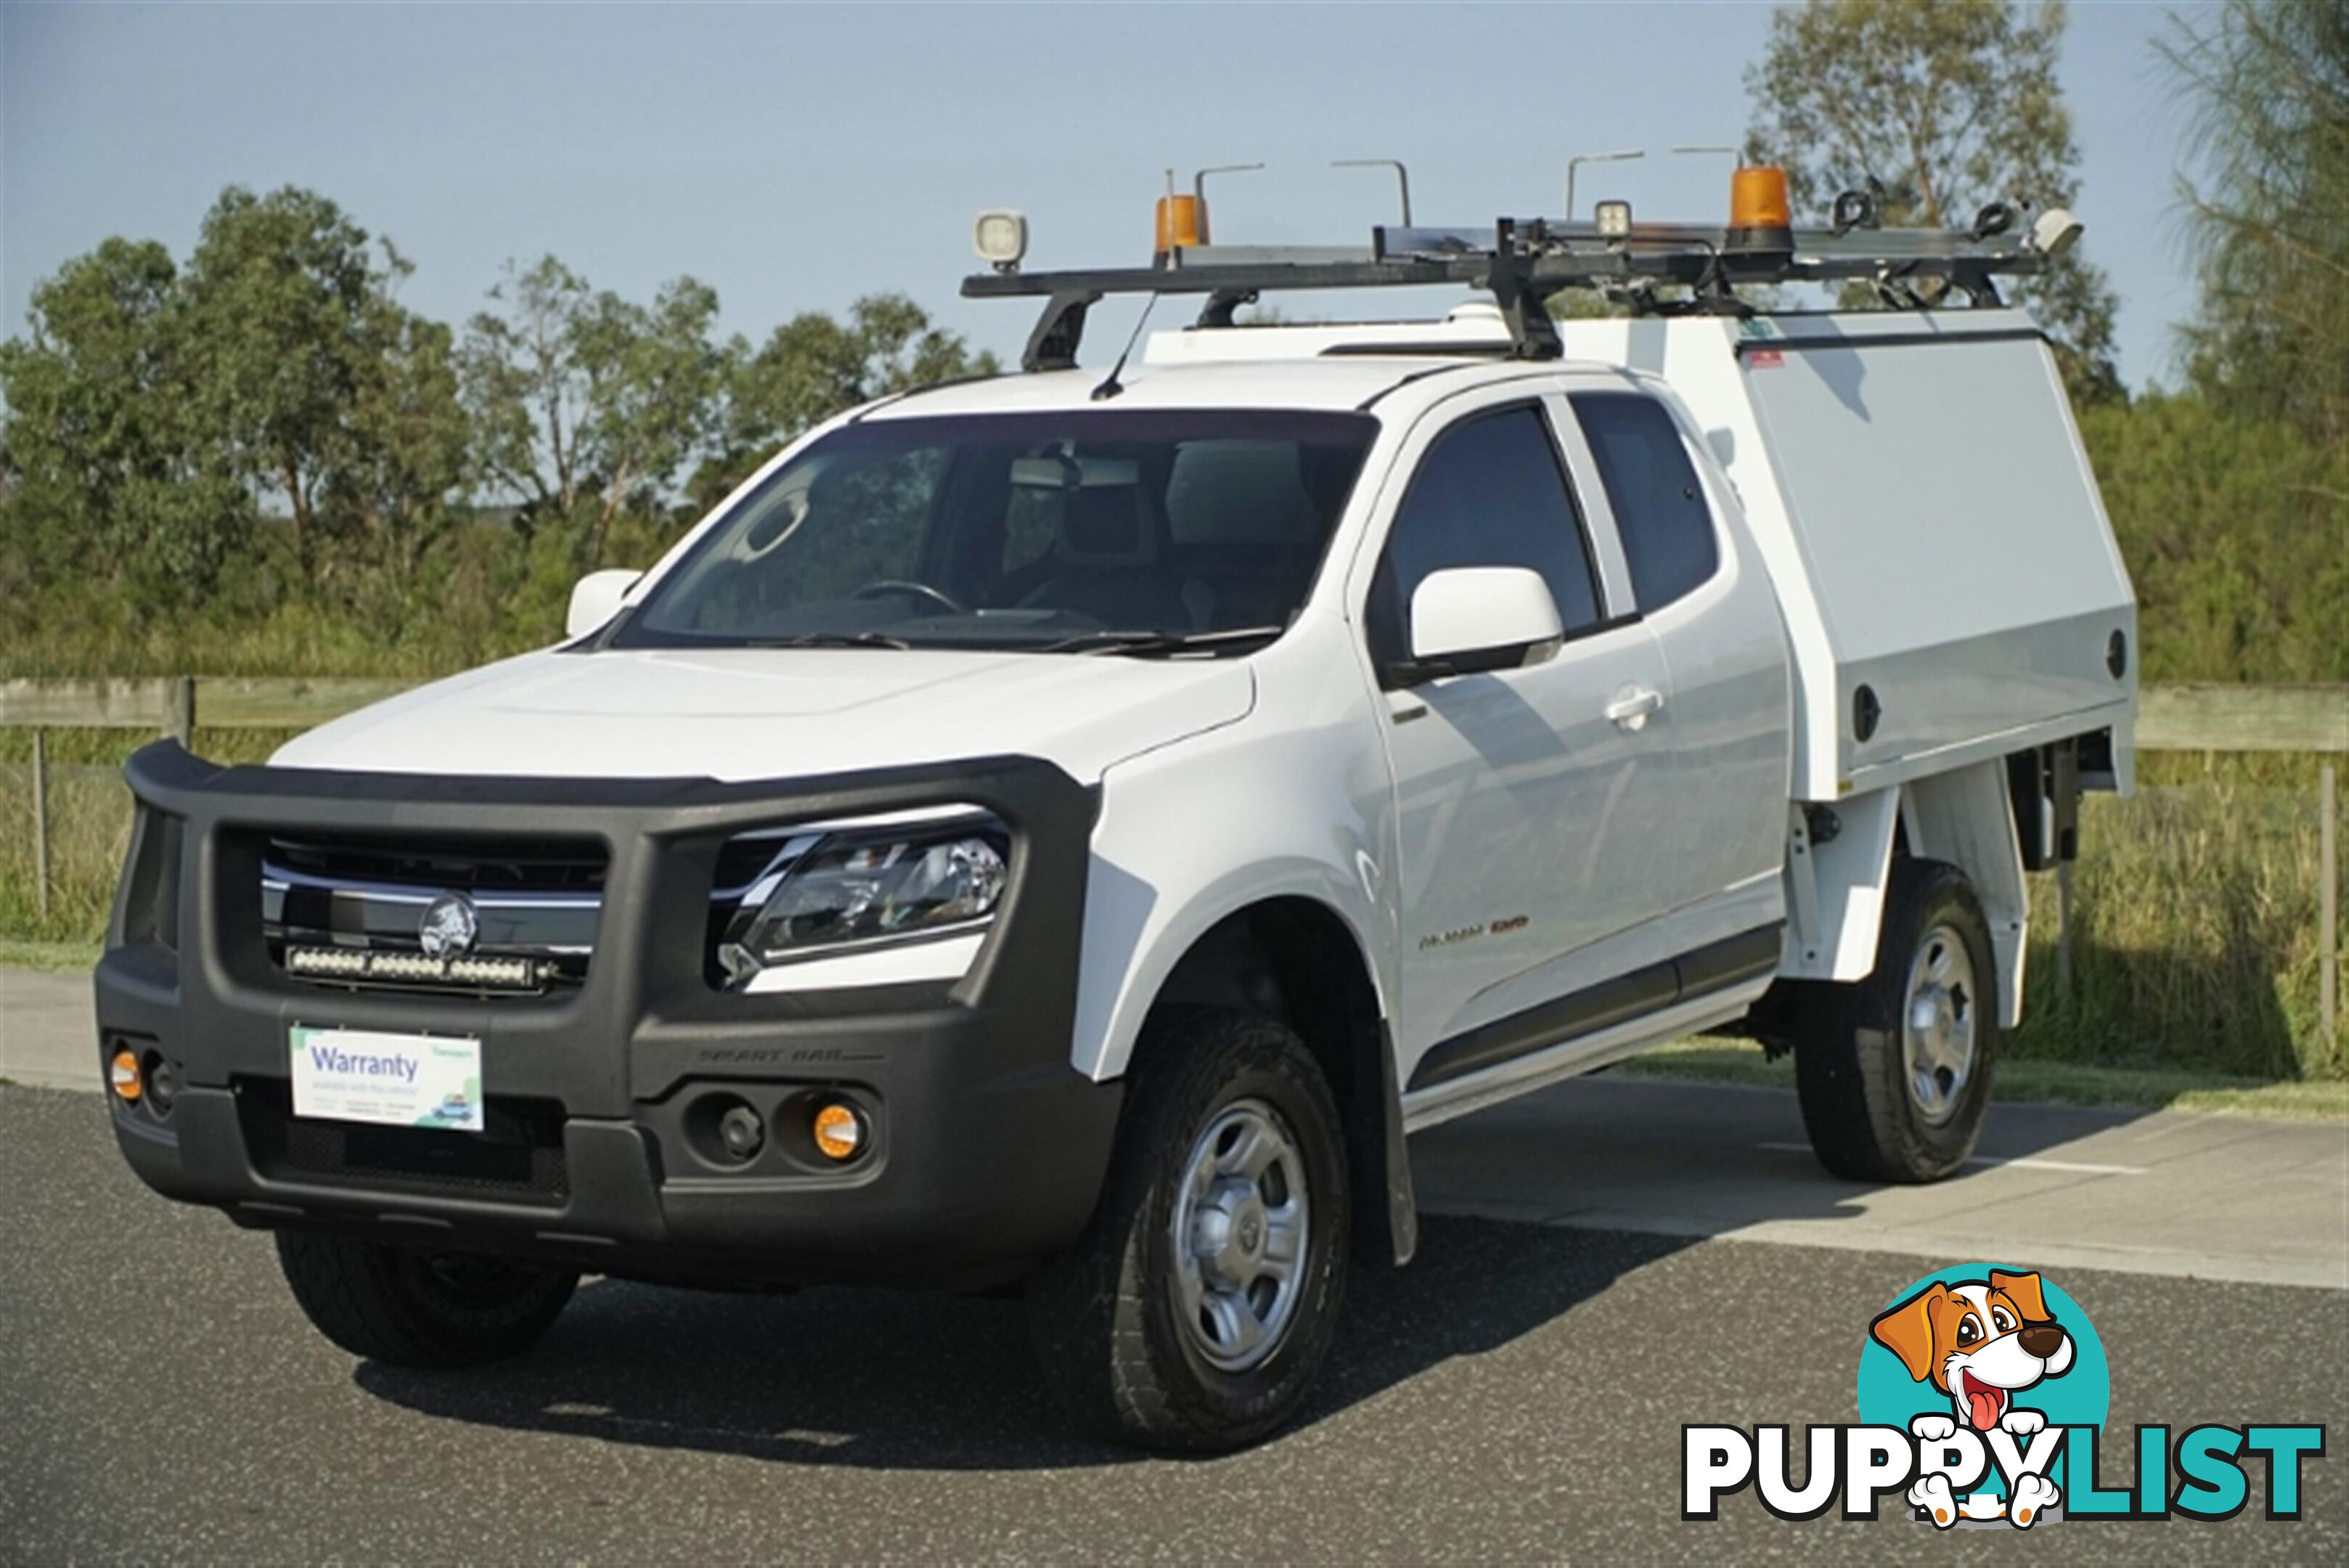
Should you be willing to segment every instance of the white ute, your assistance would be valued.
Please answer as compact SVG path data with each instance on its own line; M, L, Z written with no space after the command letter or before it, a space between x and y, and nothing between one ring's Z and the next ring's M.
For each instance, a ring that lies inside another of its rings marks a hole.
M1637 226L1616 212L1599 224L1382 231L1359 254L1174 246L1148 270L1029 275L1000 214L969 292L1046 300L1024 373L891 397L832 421L775 458L647 571L584 580L564 644L412 691L294 741L264 769L212 770L166 746L131 764L143 823L99 981L101 1029L171 1067L170 1095L115 1105L124 1151L153 1186L277 1230L289 1281L322 1330L362 1355L441 1366L512 1353L545 1328L582 1270L698 1283L860 1279L1026 1288L1048 1376L1082 1417L1132 1441L1202 1449L1254 1441L1294 1413L1324 1355L1350 1257L1409 1258L1415 1230L1406 1134L1695 1032L1744 1030L1795 1054L1805 1122L1827 1168L1860 1180L1931 1181L1971 1151L2023 989L2027 870L2072 857L2078 790L2130 784L2135 604L2046 342L1994 289L2077 232L2061 213L2013 238L1988 213L1974 235ZM487 1119L460 1094L421 1131L343 1095L302 1052L331 1029L471 1045ZM1233 326L1233 306L1258 291L1448 281L1495 295L1433 323ZM1134 369L1073 368L1085 308L1104 294L1207 296L1202 325L1155 335ZM1762 314L1734 286L1858 279L1937 309ZM1561 287L1608 287L1632 314L1550 326L1543 304ZM512 1161L435 1186L466 1137ZM198 975L176 955L202 943L230 954Z

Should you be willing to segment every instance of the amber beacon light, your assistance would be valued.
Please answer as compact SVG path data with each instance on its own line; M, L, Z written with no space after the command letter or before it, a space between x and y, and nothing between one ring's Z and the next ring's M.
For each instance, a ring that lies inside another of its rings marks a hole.
M1733 174L1727 249L1748 253L1790 253L1793 248L1790 205L1786 173L1783 168L1767 165L1740 166Z
M1206 205L1203 197L1195 194L1169 193L1158 199L1156 205L1154 254L1162 260L1175 249L1197 246L1208 244Z

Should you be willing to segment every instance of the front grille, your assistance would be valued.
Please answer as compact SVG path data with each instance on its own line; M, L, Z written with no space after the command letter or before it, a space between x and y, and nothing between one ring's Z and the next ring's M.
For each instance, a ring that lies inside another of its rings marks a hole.
M264 845L262 882L264 932L276 962L295 979L314 984L464 991L512 996L574 986L584 981L595 940L608 861L603 845L591 839L487 838L444 843L372 836L278 836ZM476 932L471 944L445 955L481 960L479 976L455 975L448 963L420 961L427 912L452 895L460 897ZM494 973L526 975L522 982L481 978Z
M599 893L602 889L607 860L602 845L587 840L498 839L452 846L436 846L393 838L336 837L332 839L272 837L270 859L286 868L336 882L378 882L475 892L500 890Z
M567 1164L563 1145L563 1111L556 1101L491 1096L483 1107L484 1131L475 1134L299 1118L292 1115L290 1085L283 1079L242 1079L236 1084L240 1120L254 1168L265 1178L415 1193L489 1195L523 1202L559 1205L568 1195Z

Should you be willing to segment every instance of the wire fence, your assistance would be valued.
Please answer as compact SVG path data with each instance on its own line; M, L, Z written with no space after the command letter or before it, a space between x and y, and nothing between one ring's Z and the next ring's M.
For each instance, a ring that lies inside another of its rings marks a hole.
M2035 889L2028 1044L2043 1040L2060 1054L2200 1064L2265 1075L2337 1075L2344 1071L2340 1023L2339 797L2335 756L2349 752L2349 688L2167 686L2143 691L2136 741L2142 753L2202 753L2202 776L2153 783L2127 801L2092 796L2084 808L2087 851L2069 886ZM128 835L129 799L113 763L53 759L50 732L162 731L191 743L200 722L209 732L297 732L405 689L398 680L168 679L135 680L0 680L0 730L30 732L23 761L0 762L0 936L88 942L102 931ZM2292 784L2276 783L2277 768L2251 766L2246 753L2295 753L2317 763L2287 767ZM2068 948L2074 960L2059 986L2057 954Z

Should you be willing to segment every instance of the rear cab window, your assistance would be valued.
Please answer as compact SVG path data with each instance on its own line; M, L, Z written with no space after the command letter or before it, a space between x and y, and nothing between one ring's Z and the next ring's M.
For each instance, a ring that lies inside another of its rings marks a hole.
M1677 601L1713 577L1721 564L1714 520L1701 481L1672 418L1656 400L1632 390L1570 393L1568 400L1583 431L1614 516L1631 579L1637 610L1647 615Z

